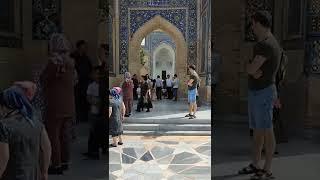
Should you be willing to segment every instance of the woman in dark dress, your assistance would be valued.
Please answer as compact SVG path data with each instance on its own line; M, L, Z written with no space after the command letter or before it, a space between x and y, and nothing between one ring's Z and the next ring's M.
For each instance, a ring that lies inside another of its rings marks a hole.
M35 85L30 82L19 82L0 93L0 113L1 117L0 124L0 180L48 180L48 169L50 161L51 151L50 142L43 124L40 121L36 115L30 102L34 96L35 90Z
M63 174L63 171L69 170L71 151L72 130L74 123L76 114L75 109L75 99L74 90L76 77L74 61L69 55L72 48L71 44L64 34L53 34L50 39L49 44L49 55L46 67L42 73L41 78L43 86L44 97L47 105L45 115L45 124L51 143L53 147L52 152L51 165L49 169L49 174Z
M150 112L150 108L153 108L152 102L151 87L149 84L147 87L147 90L144 98L145 102L144 103L144 107L148 108L147 109L146 113L147 112Z
M118 88L113 88L110 90L109 99L109 134L112 136L113 142L111 145L113 147L117 147L117 143L118 145L122 145L123 143L122 138L123 130L123 126L122 121L124 120L125 110L125 106L123 102L122 102L120 98L120 94L121 88L117 87ZM119 142L118 140L119 138Z

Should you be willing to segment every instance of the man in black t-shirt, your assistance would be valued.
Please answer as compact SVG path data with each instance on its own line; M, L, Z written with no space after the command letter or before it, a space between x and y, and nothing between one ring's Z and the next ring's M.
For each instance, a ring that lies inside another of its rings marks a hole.
M196 98L197 94L197 86L199 81L199 77L195 70L195 66L193 65L191 65L187 68L189 68L189 72L191 73L189 81L187 82L188 88L188 96L189 110L189 114L188 114L184 117L189 117L189 119L193 119L197 117L195 115L197 108Z
M138 89L139 79L138 81L137 77L135 73L132 78L133 83L134 85L133 92L133 96L134 100L138 100L137 87Z
M252 16L252 25L253 31L257 37L258 42L254 47L254 54L253 59L247 66L249 88L248 97L249 121L250 128L253 129L254 142L253 157L252 163L247 167L242 169L239 173L242 174L248 174L255 173L250 179L272 178L271 165L275 148L275 142L272 119L273 109L274 103L277 97L275 82L275 79L279 66L281 54L281 49L277 41L271 32L270 28L271 26L271 15L266 11L259 11ZM261 159L261 152L263 147L265 147L266 160L263 168L260 168L259 164Z
M76 100L77 121L83 122L87 122L88 121L88 117L89 105L86 100L86 91L91 79L90 77L93 67L90 59L88 55L87 56L88 50L88 45L86 41L82 40L81 40L76 43L77 50L73 54L72 52L71 56L75 61L75 67L77 72L78 78L78 83L75 88Z

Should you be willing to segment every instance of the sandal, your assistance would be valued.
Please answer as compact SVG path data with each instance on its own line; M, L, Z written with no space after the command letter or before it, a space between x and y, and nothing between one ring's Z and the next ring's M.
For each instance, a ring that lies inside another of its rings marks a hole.
M117 145L111 144L109 145L112 147L117 147Z
M238 172L238 174L243 175L256 173L260 170L257 168L252 164L250 164L250 165L242 169Z
M260 170L256 172L250 179L251 180L268 180L275 179L275 178L271 172L267 172L266 170Z

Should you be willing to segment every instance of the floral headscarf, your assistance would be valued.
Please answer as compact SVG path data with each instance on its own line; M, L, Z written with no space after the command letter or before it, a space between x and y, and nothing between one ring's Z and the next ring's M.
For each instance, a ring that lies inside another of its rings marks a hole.
M17 85L14 85L9 88L5 90L1 93L2 95L1 100L2 98L2 103L7 107L14 110L18 110L26 119L33 127L34 125L33 119L34 111L34 110L27 96L25 91L21 86Z
M125 73L124 77L126 82L131 80L131 76L130 72L125 72Z
M120 100L121 88L119 87L115 87L110 90L110 95L116 100Z
M57 75L65 72L65 63L68 57L67 52L70 52L72 48L71 44L63 34L55 33L51 36L49 43L49 52L50 56L49 59L53 64L61 66L58 69Z

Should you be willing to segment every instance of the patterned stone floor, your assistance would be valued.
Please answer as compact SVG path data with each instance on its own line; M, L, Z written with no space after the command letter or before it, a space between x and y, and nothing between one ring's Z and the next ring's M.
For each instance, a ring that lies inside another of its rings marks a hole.
M140 137L126 136L124 139L124 145L109 149L109 180L122 180L126 179L133 180L144 180L142 179L151 180L189 180L193 179L202 180L207 180L211 179L211 137L179 137L175 136L163 137Z

